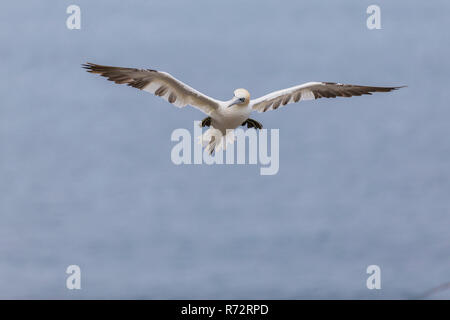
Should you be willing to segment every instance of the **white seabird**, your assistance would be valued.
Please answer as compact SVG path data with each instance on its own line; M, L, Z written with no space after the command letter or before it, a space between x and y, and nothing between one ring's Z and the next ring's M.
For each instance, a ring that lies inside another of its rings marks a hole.
M211 127L224 137L228 130L232 130L242 125L250 128L261 129L262 125L258 121L249 118L252 111L264 112L277 109L288 104L305 100L312 100L322 98L349 97L354 96L369 95L373 92L387 92L401 88L403 86L391 87L384 87L353 85L330 82L310 82L273 92L251 101L249 92L245 89L236 89L232 98L226 101L217 100L206 95L185 84L168 73L150 69L140 69L106 66L89 63L81 65L89 72L99 74L116 83L131 86L151 93L162 98L180 108L189 105L193 106L208 115L201 123L202 127ZM203 137L207 136L208 150L212 153L219 144L215 133L207 132Z

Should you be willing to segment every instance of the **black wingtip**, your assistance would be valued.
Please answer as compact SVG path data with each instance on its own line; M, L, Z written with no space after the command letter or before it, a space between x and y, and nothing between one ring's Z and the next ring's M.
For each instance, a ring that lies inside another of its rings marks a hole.
M88 62L86 63L81 64L81 67L88 70L92 70L93 64Z

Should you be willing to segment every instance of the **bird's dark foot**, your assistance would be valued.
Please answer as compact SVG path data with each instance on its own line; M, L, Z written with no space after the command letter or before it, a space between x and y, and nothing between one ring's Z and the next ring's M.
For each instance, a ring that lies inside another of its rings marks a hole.
M211 125L211 117L206 117L208 118L203 119L201 123L201 127L210 127Z
M249 119L242 123L242 127L243 126L247 125L247 129L248 128L262 129L263 125L257 121L249 118Z

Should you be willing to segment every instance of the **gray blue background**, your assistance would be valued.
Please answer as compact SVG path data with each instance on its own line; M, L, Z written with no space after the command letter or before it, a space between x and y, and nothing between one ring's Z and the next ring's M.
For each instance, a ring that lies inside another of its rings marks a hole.
M429 289L450 281L450 162L449 17L449 1L328 1L47 1L3 1L0 6L0 58L2 69L0 88L0 298L290 298L389 298L405 299L419 297ZM248 88L253 97L308 81L328 81L372 85L409 85L406 89L388 94L303 102L253 117L267 128L280 128L280 170L276 176L259 176L259 166L175 166L170 159L172 131L177 128L193 129L193 122L205 116L189 106L180 110L145 92L112 83L83 71L79 65L87 61L102 64L165 70L199 90L218 99L229 99L236 87ZM65 269L73 263L82 269L82 290L67 291ZM81 6L82 30L66 29L66 9L71 3ZM382 290L366 289L366 267L372 264L381 266ZM366 8L373 3L381 7L382 30L366 29ZM449 298L448 291L431 296Z

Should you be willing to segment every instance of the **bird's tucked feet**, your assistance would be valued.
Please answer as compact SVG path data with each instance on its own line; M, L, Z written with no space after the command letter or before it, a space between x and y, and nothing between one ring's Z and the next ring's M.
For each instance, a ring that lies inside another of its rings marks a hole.
M201 127L210 127L211 125L211 117L207 117L201 121Z
M263 129L263 125L257 121L249 118L240 125L245 126L247 126L247 128ZM203 127L210 127L211 125L211 117L205 117L201 122L200 126Z
M263 129L263 125L257 121L249 118L250 119L248 119L242 123L242 127L243 126L247 125L247 128Z

